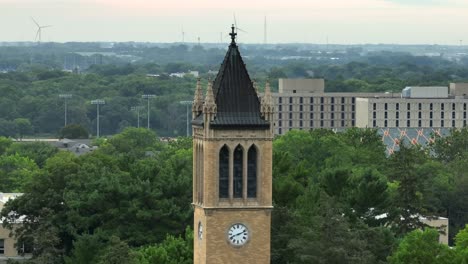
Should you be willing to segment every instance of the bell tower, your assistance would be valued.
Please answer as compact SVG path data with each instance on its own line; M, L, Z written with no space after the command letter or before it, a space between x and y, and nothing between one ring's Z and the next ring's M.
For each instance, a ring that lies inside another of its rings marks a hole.
M260 99L255 87L249 76L235 40L236 34L233 26L230 34L232 40L216 78L208 83L204 100L200 81L198 81L192 108L193 116L192 124L193 134L193 195L194 217L194 264L240 263L270 264L270 233L272 202L272 171L273 107L269 83L266 84L264 96Z

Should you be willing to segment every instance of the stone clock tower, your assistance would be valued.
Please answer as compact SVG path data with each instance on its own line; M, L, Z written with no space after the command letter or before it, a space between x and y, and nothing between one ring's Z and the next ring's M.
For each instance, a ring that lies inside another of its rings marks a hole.
M273 108L269 83L266 84L264 97L260 100L255 87L249 76L235 41L236 34L232 26L232 41L216 78L213 83L209 80L204 99L200 82L198 80L193 105L193 195L194 217L194 264L218 264L235 263L270 264L270 233L272 202L272 170Z

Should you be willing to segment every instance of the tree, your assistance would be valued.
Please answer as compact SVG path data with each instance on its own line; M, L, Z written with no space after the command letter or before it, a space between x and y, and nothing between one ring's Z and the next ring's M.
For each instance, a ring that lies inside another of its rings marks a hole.
M6 154L10 155L14 155L16 154L23 157L26 157L34 161L39 167L43 167L45 164L47 159L55 155L59 150L54 146L48 143L42 142L23 142L21 143L14 143L7 149Z
M89 137L89 133L87 129L81 125L79 124L71 124L62 128L59 133L60 137L60 138L79 139L86 139Z
M455 264L455 257L453 253L446 245L440 244L438 240L439 234L435 229L426 229L423 231L419 230L415 230L407 234L401 242L397 249L389 258L389 264L405 264L410 263L423 264L427 263L442 264L450 263Z
M0 192L23 192L25 185L29 183L36 173L38 173L38 167L30 158L20 156L17 154L13 155L4 155L0 156Z
M33 129L29 119L23 118L18 118L14 120L14 121L16 128L17 133L20 139L21 139L25 136L23 135L28 135L32 133L33 131Z

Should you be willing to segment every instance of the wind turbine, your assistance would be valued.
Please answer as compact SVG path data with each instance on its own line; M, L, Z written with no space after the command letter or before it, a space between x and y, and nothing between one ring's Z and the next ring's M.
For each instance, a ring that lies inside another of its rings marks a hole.
M183 26L182 27L182 32L181 30L182 38L182 43L185 43L185 32Z
M53 26L51 25L41 26L34 20L35 19L31 17L32 21L35 23L38 28L36 32L35 41L37 41L39 44L41 41L42 29L45 28Z
M234 25L235 29L245 33L248 33L237 26L237 22L235 13L233 13Z

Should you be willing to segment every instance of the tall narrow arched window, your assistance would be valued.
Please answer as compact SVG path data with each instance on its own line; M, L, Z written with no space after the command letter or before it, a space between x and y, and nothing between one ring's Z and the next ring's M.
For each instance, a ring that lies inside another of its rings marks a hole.
M234 151L233 183L233 194L234 198L242 198L243 190L243 149L239 144Z
M257 151L255 145L251 146L248 152L248 162L247 166L248 171L247 180L247 197L250 198L255 198L257 195Z
M219 197L222 198L228 198L229 196L229 151L227 147L228 146L223 146L219 154Z

